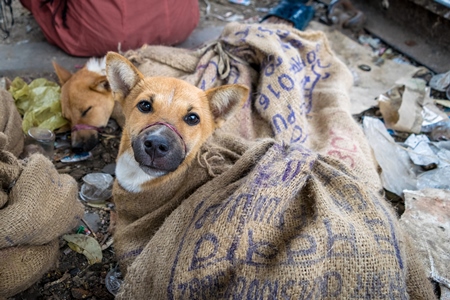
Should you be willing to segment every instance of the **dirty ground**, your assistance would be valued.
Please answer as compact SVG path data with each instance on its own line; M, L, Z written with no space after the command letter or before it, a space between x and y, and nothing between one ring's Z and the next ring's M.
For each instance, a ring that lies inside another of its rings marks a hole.
M114 297L106 288L105 279L108 272L114 269L116 265L114 258L114 248L111 244L111 233L110 222L114 217L114 207L110 202L105 205L93 207L86 205L85 223L80 223L80 227L75 229L82 233L91 233L104 248L102 263L89 265L86 257L70 249L65 241L61 239L60 244L61 255L57 269L47 273L42 279L27 290L10 299L113 299ZM57 161L68 153L64 147L55 150L56 161L55 165L59 172L69 174L75 178L81 188L83 175L98 172L103 172L113 174L115 161L117 154L120 137L120 130L113 121L109 126L100 143L92 152L93 158L82 162L64 163ZM253 23L266 14L268 9L279 2L274 0L252 1L251 6L244 6L233 4L226 0L211 0L209 1L200 1L201 16L199 29L222 26L229 21L236 21ZM8 38L0 41L0 44L15 44L44 41L45 38L31 15L21 6L18 0L13 2L15 24ZM43 77L53 81L57 81L56 75L46 73L33 73L22 79L28 82L36 78ZM394 206L401 215L404 210L404 202L397 196L391 194ZM370 116L380 117L380 109L372 109L360 113L357 117ZM401 61L417 64L395 51L391 49L390 57L396 57ZM315 20L323 19L323 6L318 5ZM432 96L441 99L445 99L445 93L433 91ZM57 140L62 144L67 135L63 133L57 135ZM397 140L403 142L407 137L398 136ZM378 43L366 36L368 42ZM360 35L353 36L356 41ZM376 47L383 48L383 44ZM346 34L353 35L347 31Z
M114 257L114 247L110 245L111 237L110 219L114 217L113 213L114 209L113 205L107 202L107 204L94 207L86 205L85 209L86 213L84 219L86 223L82 223L73 232L86 233L93 231L90 235L95 237L104 250L102 262L90 266L85 256L70 249L65 241L61 238L60 243L61 256L57 268L49 272L39 281L27 290L9 299L114 299L113 295L109 292L105 284L106 275L117 266ZM68 174L75 178L81 187L83 183L82 178L87 174L101 172L113 174L115 165L114 164L117 155L121 131L115 122L110 123L98 146L92 151L93 157L88 160L70 163L63 163L58 160L70 153L64 142L67 137L67 133L56 134L56 142L62 145L60 149L55 149L55 166L59 173ZM222 26L234 18L238 21L253 23L266 14L268 9L279 1L273 0L253 1L249 7L231 3L226 0L216 1L199 1L201 15L198 30ZM15 24L8 38L0 40L0 44L21 44L46 41L44 36L30 13L22 7L19 1L13 1L14 17ZM43 77L54 82L58 81L56 75L48 72L34 72L22 77L28 83L37 78ZM74 66L66 66L70 69ZM205 14L208 8L208 15Z

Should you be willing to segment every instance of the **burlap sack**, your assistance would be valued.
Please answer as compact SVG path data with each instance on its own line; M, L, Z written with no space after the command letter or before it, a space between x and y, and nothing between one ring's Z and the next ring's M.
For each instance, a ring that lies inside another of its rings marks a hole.
M6 148L0 148L10 152L16 156L20 155L23 149L24 142L24 138L22 130L22 120L19 113L16 108L14 100L11 94L3 89L0 88L0 132L3 132L7 136Z
M83 206L77 199L78 184L71 176L59 174L50 161L42 155L38 154L33 155L25 161L18 160L11 152L4 150L10 143L6 142L15 139L14 131L0 132L0 275L0 298L11 296L29 287L35 282L46 272L55 265L59 252L59 244L58 237L69 231L76 226L83 214ZM2 110L0 114L0 120L4 120L6 125L12 123L7 117L15 117L11 110ZM22 136L21 126L19 124L20 136ZM12 135L8 136L4 133Z
M351 74L330 50L325 36L319 32L302 32L280 25L246 25L233 23L226 26L220 40L198 51L192 51L191 56L199 58L196 66L180 77L202 88L208 88L227 83L242 83L252 88L251 96L244 108L208 141L189 170L165 186L138 194L126 193L117 183L114 188L114 200L119 213L115 249L126 277L117 299L320 299L324 298L347 299L434 299L433 291L406 233L402 231L391 208L380 195L381 186L368 145L360 128L350 115L348 91L352 83ZM161 63L165 58L154 59L147 48L139 59ZM169 65L175 70L183 70L183 61L173 57ZM148 74L157 74L157 70L147 70ZM131 53L136 59L139 51Z

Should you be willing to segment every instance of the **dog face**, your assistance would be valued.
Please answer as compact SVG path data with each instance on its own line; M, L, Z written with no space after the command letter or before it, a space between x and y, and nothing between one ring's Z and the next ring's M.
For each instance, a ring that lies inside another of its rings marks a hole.
M72 141L72 148L74 152L82 152L92 150L98 143L98 130L102 127L106 126L114 107L114 102L108 82L105 75L105 60L100 60L90 59L82 69L73 74L54 62L53 65L61 85L61 106L63 116L70 121L72 129L71 139Z
M126 120L123 131L116 171L116 175L119 182L125 189L136 192L140 190L142 185L158 178L167 177L187 167L194 158L201 146L214 131L218 127L240 107L248 97L248 89L241 85L228 85L204 91L184 81L175 78L163 77L153 77L145 78L128 60L116 53L109 52L107 56L106 66L108 79L115 99L121 103Z

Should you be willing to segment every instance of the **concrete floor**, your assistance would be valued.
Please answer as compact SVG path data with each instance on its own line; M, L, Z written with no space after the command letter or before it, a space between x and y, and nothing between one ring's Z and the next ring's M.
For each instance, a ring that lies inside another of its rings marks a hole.
M28 77L45 76L54 72L52 62L54 60L69 70L74 71L76 66L84 65L88 58L83 58L71 56L67 54L60 49L46 42L32 42L30 43L0 44L0 55L1 59L0 66L0 77L5 76L13 80L16 76L23 77ZM203 29L199 28L194 31L188 39L176 47L193 48L207 41L217 38L223 29L222 25Z

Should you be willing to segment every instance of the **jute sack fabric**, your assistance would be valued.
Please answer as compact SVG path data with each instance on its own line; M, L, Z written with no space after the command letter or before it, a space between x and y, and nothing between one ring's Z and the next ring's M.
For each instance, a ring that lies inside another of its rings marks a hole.
M23 149L24 143L24 138L22 130L22 120L18 111L15 105L14 99L10 93L5 90L0 88L0 132L2 132L8 137L6 147L1 148L10 152L16 156L20 155Z
M55 266L59 253L59 237L76 226L83 214L83 206L77 199L78 188L76 182L71 176L59 174L50 161L42 155L38 154L33 155L26 160L19 160L10 152L6 150L11 141L19 137L12 131L0 132L0 274L0 298L13 296L29 287L40 278L46 271ZM0 120L4 120L6 124L11 124L7 117L16 117L11 110L0 110ZM23 134L19 124L19 136Z
M433 299L434 295L425 273L407 234L402 230L392 209L380 195L381 185L369 147L359 126L350 116L348 91L352 83L351 73L332 53L323 32L303 32L280 25L249 25L233 23L226 26L220 38L201 49L183 52L184 60L172 54L178 50L148 47L125 54L136 64L146 68L147 75L158 75L159 65L164 65L162 73L179 72L179 77L205 89L228 83L242 83L252 88L251 95L243 109L206 143L186 173L161 186L136 194L126 192L116 182L113 193L118 213L115 250L126 279L117 299L352 299ZM187 57L198 62L186 67Z

